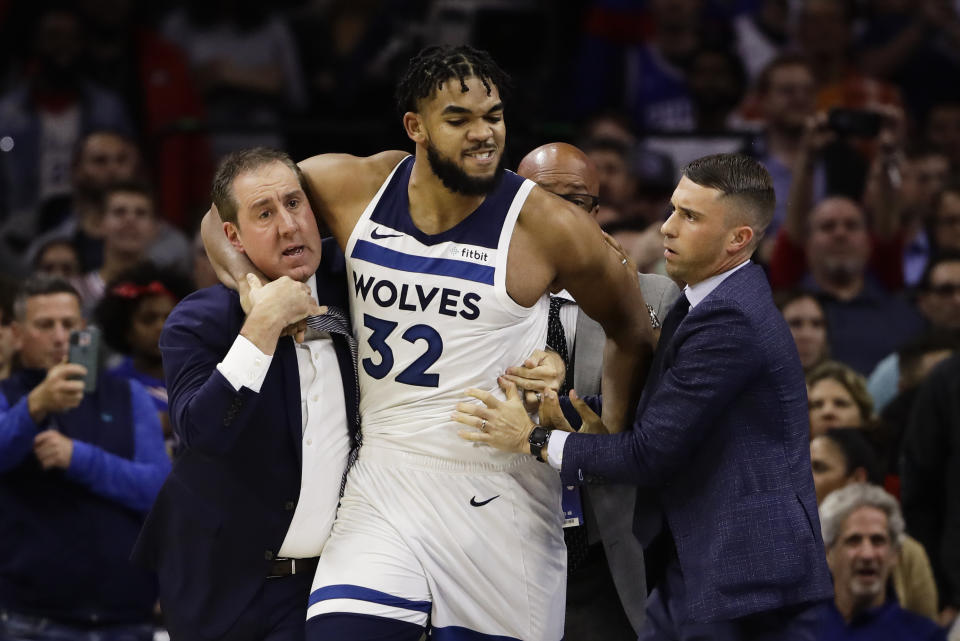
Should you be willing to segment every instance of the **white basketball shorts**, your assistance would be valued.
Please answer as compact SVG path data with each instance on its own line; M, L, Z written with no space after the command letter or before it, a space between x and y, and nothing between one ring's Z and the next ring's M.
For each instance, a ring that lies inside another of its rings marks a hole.
M366 445L348 476L344 495L329 539L321 555L309 600L308 619L326 613L351 613L395 619L431 627L434 639L457 637L468 631L476 638L515 639L525 641L559 641L563 635L565 603L566 552L563 540L559 474L533 457L522 457L503 465L449 461Z

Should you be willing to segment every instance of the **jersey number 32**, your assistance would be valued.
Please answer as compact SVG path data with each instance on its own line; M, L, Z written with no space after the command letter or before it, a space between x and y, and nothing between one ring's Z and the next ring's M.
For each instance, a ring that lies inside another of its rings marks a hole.
M440 375L426 372L441 356L443 349L443 343L440 334L432 327L422 324L410 326L400 337L411 344L422 340L427 342L427 350L394 377L396 381L405 384L426 387L438 387ZM379 364L370 358L364 358L361 363L366 373L374 379L384 379L394 368L394 354L387 341L399 323L364 314L364 326L373 331L367 342L372 349L380 355Z

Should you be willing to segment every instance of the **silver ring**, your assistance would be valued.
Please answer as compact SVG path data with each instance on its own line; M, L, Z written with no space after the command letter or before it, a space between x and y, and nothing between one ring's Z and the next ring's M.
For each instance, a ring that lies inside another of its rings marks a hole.
M538 391L534 393L538 403L542 403L542 393Z
M481 431L485 432L485 428L487 421L484 419L482 419L479 427L480 431Z
M621 263L622 265L626 265L627 261L627 259L626 258L622 258Z

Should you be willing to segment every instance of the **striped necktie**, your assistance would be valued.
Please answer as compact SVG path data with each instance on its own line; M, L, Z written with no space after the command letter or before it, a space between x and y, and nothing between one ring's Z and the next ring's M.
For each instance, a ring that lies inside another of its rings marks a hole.
M341 336L347 343L351 357L351 368L354 386L356 403L352 414L355 418L353 427L354 439L354 446L351 450L341 484L340 493L342 497L346 479L346 473L357 459L362 440L359 410L359 385L357 369L357 343L352 333L349 320L342 310L334 306L327 306L327 312L321 315L309 316L305 319L307 327L306 340L317 338L319 333L324 333Z
M568 352L566 335L560 317L560 310L563 305L572 302L563 298L557 297L551 297L548 317L547 336L547 346L558 354L561 358L567 371L567 379L572 380L570 369L570 361ZM569 390L566 380L558 392L561 395L566 395Z

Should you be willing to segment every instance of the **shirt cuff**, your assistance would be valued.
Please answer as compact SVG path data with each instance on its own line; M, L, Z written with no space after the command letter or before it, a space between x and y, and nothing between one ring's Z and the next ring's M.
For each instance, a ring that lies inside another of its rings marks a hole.
M217 364L217 369L223 375L236 391L240 390L241 386L245 386L258 394L272 361L272 355L267 355L263 353L250 341L242 335L238 335L223 361Z
M559 471L562 466L563 451L566 438L570 435L570 432L559 430L553 430L547 445L547 461L550 466Z

